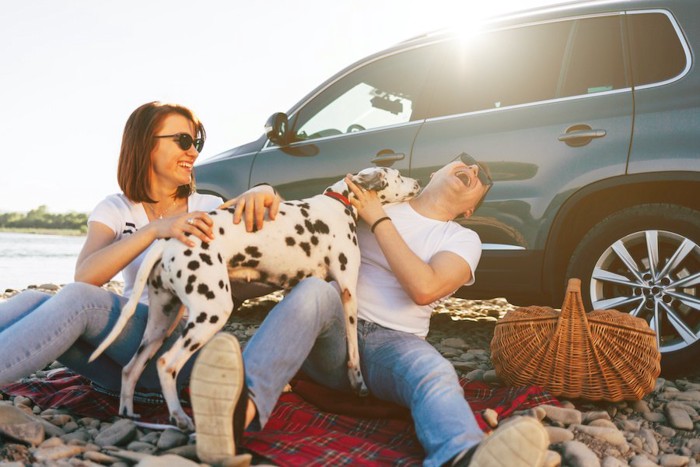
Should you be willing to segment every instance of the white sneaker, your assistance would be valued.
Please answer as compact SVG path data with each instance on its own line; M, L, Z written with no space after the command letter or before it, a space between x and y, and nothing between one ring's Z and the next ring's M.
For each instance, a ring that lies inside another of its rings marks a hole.
M477 447L468 465L472 467L539 467L543 464L549 444L548 433L537 419L526 416L519 416L506 421L480 443Z

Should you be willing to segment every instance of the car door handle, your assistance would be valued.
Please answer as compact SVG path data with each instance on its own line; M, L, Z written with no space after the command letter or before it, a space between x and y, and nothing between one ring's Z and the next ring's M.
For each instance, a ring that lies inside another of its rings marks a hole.
M391 165L395 162L399 160L403 160L405 158L405 154L401 153L395 153L393 150L385 150L379 151L376 155L371 161L374 164L381 167L386 167Z
M567 145L575 147L582 146L588 144L592 139L599 138L606 136L607 131L603 129L593 129L587 125L575 125L568 128L565 133L559 136L558 140L566 143Z

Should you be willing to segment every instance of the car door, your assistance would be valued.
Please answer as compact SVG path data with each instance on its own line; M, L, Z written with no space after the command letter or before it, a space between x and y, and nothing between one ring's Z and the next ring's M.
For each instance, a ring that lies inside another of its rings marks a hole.
M411 161L411 175L425 182L430 172L461 152L467 152L490 167L495 183L481 208L463 224L480 234L484 249L475 286L468 288L476 296L498 296L505 283L509 289L525 294L540 290L542 253L552 219L561 203L580 187L602 179L624 174L630 144L633 104L623 37L623 15L610 15L547 22L488 32L466 41L453 41L451 58L447 59L436 80L429 117L417 137Z
M269 141L255 158L251 174L251 185L261 182L272 183L286 199L298 199L317 194L349 173L355 173L364 168L375 166L390 166L408 174L412 144L424 118L421 97L427 74L441 47L429 45L402 50L382 56L370 58L329 84L313 93L311 98L299 104L288 118L293 141L289 144L278 146Z

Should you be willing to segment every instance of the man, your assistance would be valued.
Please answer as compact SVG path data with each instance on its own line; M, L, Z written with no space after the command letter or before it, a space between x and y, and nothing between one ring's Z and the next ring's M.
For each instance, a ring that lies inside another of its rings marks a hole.
M470 156L463 154L432 175L429 183L416 198L404 203L382 205L373 191L365 192L346 179L356 198L352 201L364 223L357 224L362 260L357 291L358 307L358 333L362 373L370 392L379 398L410 408L418 438L426 453L425 466L468 465L537 466L543 462L549 439L540 421L524 416L505 424L488 437L481 431L467 402L453 367L426 339L433 305L463 285L471 285L481 253L481 244L477 234L451 221L461 215L471 216L493 184L488 172ZM192 373L191 390L197 433L197 450L201 461L218 462L233 455L243 429L260 430L266 423L285 385L301 369L318 383L339 390L351 390L347 374L347 353L343 308L338 290L331 284L315 279L303 280L270 312L241 355L237 340L229 334L219 334L200 353ZM274 200L266 199L256 205L272 205ZM260 210L255 215L261 221Z

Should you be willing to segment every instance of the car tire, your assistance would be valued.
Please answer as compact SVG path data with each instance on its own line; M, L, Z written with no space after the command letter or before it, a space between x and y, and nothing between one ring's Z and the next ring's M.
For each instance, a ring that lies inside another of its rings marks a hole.
M585 309L614 309L644 318L657 333L657 341L662 357L661 361L662 375L672 377L696 373L700 370L700 262L700 212L681 206L666 204L645 204L621 210L604 219L585 234L571 257L567 271L567 278L575 277L580 278ZM650 257L657 257L657 261L650 261Z

